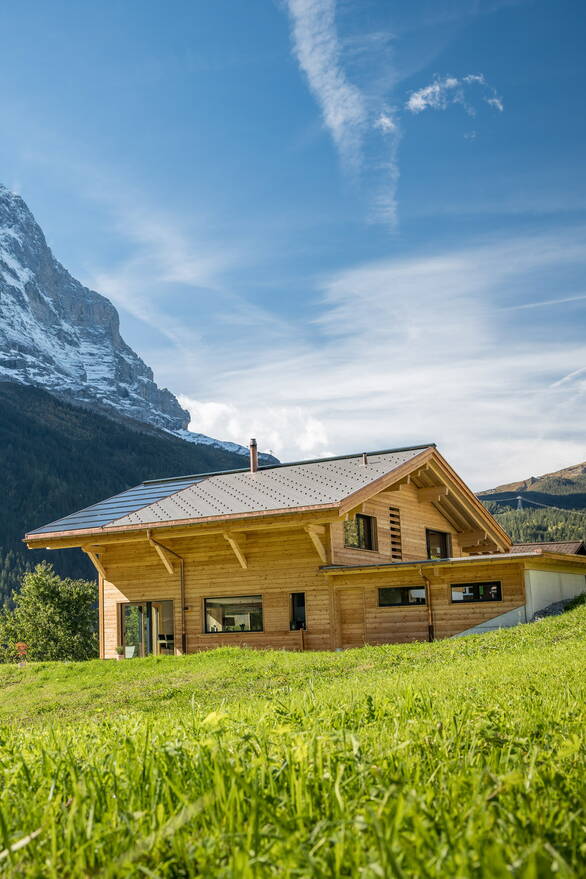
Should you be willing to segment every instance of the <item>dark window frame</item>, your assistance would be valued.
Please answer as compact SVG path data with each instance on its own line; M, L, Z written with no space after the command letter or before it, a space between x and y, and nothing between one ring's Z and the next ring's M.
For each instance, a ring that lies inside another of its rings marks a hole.
M409 607L424 607L427 603L427 597L425 594L425 586L421 584L415 585L378 587L378 608ZM400 591L402 600L399 602L384 604L381 600L381 593L390 589ZM424 591L424 596L423 601L418 600L414 601L404 600L405 594L415 589Z
M203 609L203 621L202 634L219 635L250 634L257 634L264 633L264 597L262 593L256 593L251 595L246 594L211 596L203 597L202 601ZM207 601L219 601L224 600L229 601L233 601L238 599L259 599L260 603L262 622L262 627L259 629L248 629L229 631L224 630L213 632L208 629L207 612Z
M346 523L344 523L344 548L349 549L363 551L374 552L378 552L378 521L376 516L372 516L367 514L357 513L355 516L355 520L365 520L370 522L368 532L370 539L371 546L359 545L358 546L347 543L346 538L346 531L345 527Z
M475 603L493 603L503 601L502 588L502 581L478 581L476 582L470 582L450 584L451 604L464 605ZM498 597L479 597L455 599L453 590L456 589L475 587L494 587L497 586Z
M441 531L437 529L426 528L426 543L427 557L429 560L441 558L442 559L446 559L451 557L452 549L451 538L452 536L450 532ZM442 535L445 539L446 549L446 555L442 556L432 556L430 548L430 535L434 534Z
M290 593L289 601L290 607L290 630L294 631L301 630L307 630L306 592L296 592L294 593ZM295 596L303 596L303 618L296 619Z

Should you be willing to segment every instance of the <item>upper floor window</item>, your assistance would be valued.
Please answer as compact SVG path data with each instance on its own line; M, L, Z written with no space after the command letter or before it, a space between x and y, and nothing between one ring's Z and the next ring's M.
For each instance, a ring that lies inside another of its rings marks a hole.
M358 513L353 520L347 520L344 524L344 544L346 547L369 550L376 550L376 518Z
M452 602L471 602L502 601L502 596L501 581L492 581L488 582L455 584L451 586Z
M426 532L428 559L442 559L450 557L450 536L448 533L427 529Z
M378 592L379 596L379 606L383 607L403 605L421 605L426 603L426 591L424 587L420 586L415 587L405 586L400 587L389 587L379 588Z

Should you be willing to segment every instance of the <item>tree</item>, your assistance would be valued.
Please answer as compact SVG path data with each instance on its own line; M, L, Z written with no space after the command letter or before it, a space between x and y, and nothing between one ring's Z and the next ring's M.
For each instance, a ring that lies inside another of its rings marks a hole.
M97 586L95 582L58 577L51 564L42 561L35 569L24 574L20 591L13 593L14 610L5 609L0 611L0 661L14 661L18 656L15 644L24 642L27 646L27 659L39 661L87 660L98 656L97 627Z

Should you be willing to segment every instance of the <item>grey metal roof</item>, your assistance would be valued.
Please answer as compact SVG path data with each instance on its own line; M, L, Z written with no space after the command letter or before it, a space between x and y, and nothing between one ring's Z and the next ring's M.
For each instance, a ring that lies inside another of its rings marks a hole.
M307 507L334 506L358 490L406 463L431 446L427 444L409 448L368 453L366 466L362 454L261 467L254 473L242 470L146 482L118 495L30 532L29 535L111 527L154 525L180 520L195 520L212 517L234 516Z
M100 527L108 524L120 516L145 506L186 486L186 480L181 478L176 479L153 483L143 483L107 499L29 532L31 534L39 534L59 531L80 530ZM192 484L196 477L189 477L187 484Z

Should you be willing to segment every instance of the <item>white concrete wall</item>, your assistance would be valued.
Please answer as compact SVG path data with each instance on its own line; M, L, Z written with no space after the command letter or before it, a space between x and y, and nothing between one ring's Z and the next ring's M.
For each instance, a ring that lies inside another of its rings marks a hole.
M463 631L452 637L459 637L472 634L479 634L498 629L508 627L512 627L527 621L526 610L525 605L512 610L485 621L478 625Z
M525 575L525 581L527 620L531 619L536 612L555 602L571 598L586 592L586 576L582 574L537 570L526 570Z

